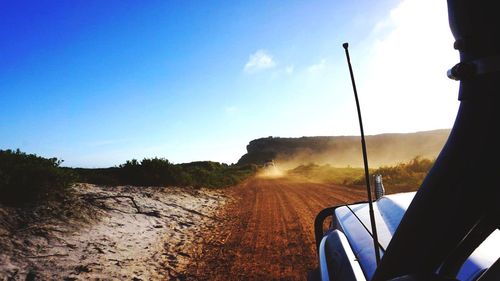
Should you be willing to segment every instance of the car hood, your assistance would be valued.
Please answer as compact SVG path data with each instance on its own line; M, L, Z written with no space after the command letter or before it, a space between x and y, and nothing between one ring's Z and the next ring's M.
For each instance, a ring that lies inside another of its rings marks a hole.
M359 262L364 273L367 279L371 279L376 269L376 264L373 246L373 242L368 203L360 203L349 205L341 206L335 209L336 227L345 234L352 249ZM415 192L409 192L390 195L385 196L374 202L373 206L381 255L382 257L408 207L413 199ZM472 280L485 269L495 262L498 258L498 254L495 249L500 249L500 231L495 230L468 259L457 276L459 280Z

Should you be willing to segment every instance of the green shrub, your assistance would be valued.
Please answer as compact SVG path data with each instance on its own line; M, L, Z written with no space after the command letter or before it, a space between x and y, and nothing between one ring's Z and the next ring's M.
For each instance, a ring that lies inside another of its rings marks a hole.
M229 165L217 162L203 161L180 164L173 164L163 158L146 158L141 161L133 159L117 167L95 169L73 168L63 168L59 166L63 161L56 158L45 158L32 154L27 154L17 150L0 150L0 203L15 206L46 202L52 199L62 199L72 183L76 181L104 185L172 186L185 186L218 188L235 185L255 173L257 168L253 165Z
M256 167L252 165L244 165L240 166L208 161L202 161L180 164L174 164L163 158L146 158L140 161L133 159L117 167L101 169L85 169L79 168L74 170L78 175L79 181L96 184L111 185L163 186L182 186L205 187L217 188L230 186L237 184L256 172Z
M81 168L65 168L73 171L78 177L78 182L92 183L95 184L107 186L115 186L121 184L116 174L116 170L119 168L114 167L112 168L99 168L95 169Z
M119 166L118 173L121 182L125 184L150 186L173 185L180 183L181 171L176 165L170 163L167 159L161 158L152 158L150 159L144 159L140 162L134 159L126 162L126 163Z
M40 157L34 154L27 154L18 150L0 150L0 203L16 206L36 203L60 197L71 185L75 178L71 171L59 167L62 161L55 158L46 158Z
M405 163L400 163L394 166L383 166L377 169L369 171L373 174L382 174L384 185L388 190L393 189L396 191L406 191L415 190L420 186L427 174L434 164L435 160L426 159L416 155L416 157ZM364 176L358 178L350 183L353 185L363 185L365 182ZM408 187L404 190L399 190L398 187Z
M370 174L382 174L384 185L389 193L416 190L420 185L435 161L418 156L405 163L400 163L393 166L385 166L375 169L370 169ZM352 167L341 168L333 167L329 165L319 165L311 163L311 164L298 166L288 172L292 175L304 177L310 180L338 184L353 186L358 186L365 185L364 168L350 168Z

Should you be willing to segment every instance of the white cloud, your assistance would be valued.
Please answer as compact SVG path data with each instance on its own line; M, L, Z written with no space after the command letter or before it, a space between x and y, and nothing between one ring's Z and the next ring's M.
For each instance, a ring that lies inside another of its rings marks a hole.
M290 74L292 74L294 71L294 65L290 65L285 68L285 73Z
M452 127L458 104L456 100L459 84L446 78L446 70L458 62L458 54L453 48L453 39L448 23L446 1L424 0L403 0L390 12L389 16L376 25L373 32L376 39L370 51L366 56L367 60L363 67L358 69L360 75L359 84L361 101L364 106L367 126L377 130L388 131L412 131L435 128Z
M309 66L308 68L307 66L307 72L311 74L318 74L322 72L326 69L326 60L324 59L323 58L320 62Z
M261 49L250 55L248 61L245 65L243 70L247 73L255 73L263 70L272 68L276 66L276 64L271 55L265 50Z

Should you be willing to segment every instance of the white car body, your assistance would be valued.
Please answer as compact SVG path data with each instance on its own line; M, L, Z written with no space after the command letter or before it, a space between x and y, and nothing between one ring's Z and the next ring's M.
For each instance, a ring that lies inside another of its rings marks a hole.
M358 204L346 205L335 208L333 215L333 227L322 239L319 251L321 280L370 280L377 268L374 251L368 204L363 202ZM410 192L384 196L373 203L381 256L382 256L414 196L416 192ZM457 277L461 281L474 280L500 257L500 231L497 229L474 251L463 265ZM335 256L337 260L333 260L327 256ZM339 263L343 264L340 269Z

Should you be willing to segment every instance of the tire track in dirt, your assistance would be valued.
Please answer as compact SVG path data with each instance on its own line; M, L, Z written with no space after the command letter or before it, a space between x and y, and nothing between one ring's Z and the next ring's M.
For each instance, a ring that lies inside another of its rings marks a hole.
M325 207L363 200L365 196L363 190L330 184L315 183L289 177L276 179L255 177L227 191L235 199L218 215L220 223L206 232L207 238L202 252L197 258L196 265L192 266L187 275L187 280L306 280L307 272L317 266L315 249L313 224L316 214Z

